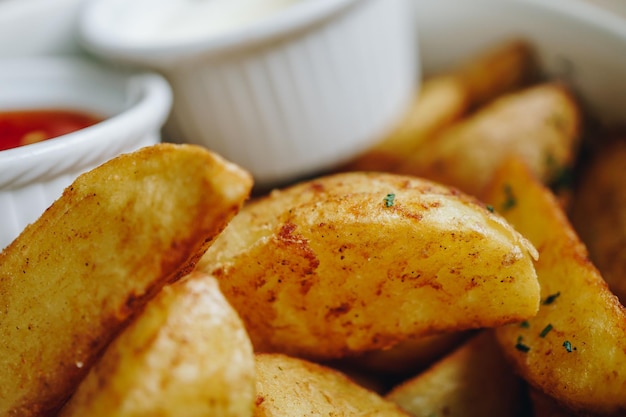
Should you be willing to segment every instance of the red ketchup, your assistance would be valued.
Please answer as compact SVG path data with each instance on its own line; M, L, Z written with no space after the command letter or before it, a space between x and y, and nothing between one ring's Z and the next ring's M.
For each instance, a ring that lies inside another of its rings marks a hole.
M35 110L0 111L0 151L18 147L38 142L73 132L100 122L102 118L89 114L73 110L49 109Z

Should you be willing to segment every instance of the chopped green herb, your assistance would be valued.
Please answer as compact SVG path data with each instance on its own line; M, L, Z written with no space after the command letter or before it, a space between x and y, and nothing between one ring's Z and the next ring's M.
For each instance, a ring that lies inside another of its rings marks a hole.
M530 323L526 320L520 323L520 327L524 328L528 328L530 327Z
M570 167L562 167L557 169L553 175L549 185L552 190L556 191L563 190L567 190L572 188L574 181L574 173Z
M566 341L563 342L563 346L566 350L569 354L570 353L574 350L576 350L575 346L573 349L571 342L566 340Z
M506 211L509 210L515 206L517 202L515 196L514 196L512 187L508 184L504 185L505 200L502 205L502 211Z
M494 207L491 205L486 205L486 208L489 212L494 213L495 211Z
M571 168L567 166L559 165L557 161L552 153L547 153L545 160L546 168L550 178L549 187L554 191L566 190L571 188L573 184L574 178L573 172Z
M545 164L549 171L550 170L555 169L558 165L555 157L554 156L552 152L547 152L545 156Z
M523 337L521 336L519 336L516 343L515 348L520 351L526 353L529 351L530 351L530 347L522 343Z
M553 303L561 294L562 293L558 292L553 294L552 294L545 298L542 302L543 305L548 305Z
M386 207L390 207L394 205L395 194L391 193L388 193L384 199L384 202Z
M542 338L545 338L549 332L553 329L553 326L550 324L549 324L540 332L539 336Z

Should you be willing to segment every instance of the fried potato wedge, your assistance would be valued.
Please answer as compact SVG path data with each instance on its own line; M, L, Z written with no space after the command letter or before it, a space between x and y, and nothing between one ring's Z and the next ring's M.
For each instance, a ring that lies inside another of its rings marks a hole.
M379 395L357 384L340 372L332 368L304 360L280 354L261 353L256 355L257 395L254 417L311 416L329 416L338 417L358 416L407 417L408 415L397 406Z
M397 128L371 149L342 168L341 171L359 171L372 170L394 172L421 144L460 119L472 108L503 94L523 87L533 78L537 70L536 61L531 47L528 43L518 40L511 40L494 46L472 57L447 73L426 78L407 114L401 119Z
M544 393L535 389L529 389L529 398L531 403L532 413L532 417L576 417L576 414L564 408L551 398Z
M442 357L449 353L463 343L469 336L469 332L459 331L407 339L387 349L369 351L347 360L354 367L376 373L402 375L411 375L423 370Z
M556 83L546 83L504 96L483 107L471 116L445 130L431 140L423 143L397 172L421 176L456 187L472 195L479 195L501 163L511 156L521 157L545 183L550 183L575 161L580 140L581 113L576 101L563 85Z
M251 344L241 320L222 295L215 279L200 273L194 273L180 281L165 287L147 305L144 311L109 345L104 354L96 363L59 415L63 417L78 416L102 417L114 415L119 417L142 416L210 416L235 417L252 415L256 393L254 356Z
M58 408L76 387L96 358L132 315L166 283L174 281L189 271L214 238L238 210L250 192L252 182L249 174L199 146L161 144L118 157L79 177L47 211L0 254L0 415L11 416L41 415Z
M201 259L198 267L219 278L223 293L243 318L256 351L271 351L319 359L331 359L375 349L390 347L408 338L455 330L500 325L533 316L538 309L539 289L533 266L534 248L508 224L476 200L451 189L417 178L372 172L335 174L276 191L245 206Z
M518 415L524 400L523 382L513 371L500 350L493 334L489 331L483 331L425 371L393 388L385 397L416 417L444 416L449 417L483 417L487 416L512 417Z
M493 184L485 198L510 221L514 227L531 240L540 252L536 268L541 288L542 304L537 315L522 324L504 326L495 330L500 345L519 373L532 385L571 409L585 413L620 416L626 415L626 318L626 312L588 258L586 249L572 228L554 195L519 161L509 161L496 175Z
M539 69L534 50L531 44L522 39L511 39L493 45L482 51L473 54L456 68L453 72L463 86L471 107L479 107L498 97L524 87L537 80Z
M626 160L626 140L622 139L611 143L599 149L581 175L582 179L574 194L571 213L572 224L589 250L589 256L599 270L611 289L618 297L622 304L626 304L626 170L623 165Z

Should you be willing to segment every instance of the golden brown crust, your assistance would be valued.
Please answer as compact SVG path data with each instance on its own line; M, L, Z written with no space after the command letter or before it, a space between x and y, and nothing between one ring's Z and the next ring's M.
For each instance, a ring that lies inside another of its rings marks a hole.
M342 173L320 178L275 192L244 207L207 252L198 266L220 279L222 290L244 319L256 350L278 351L299 356L330 359L391 346L409 337L484 326L495 326L533 316L538 306L538 288L532 263L534 250L527 241L478 201L455 190L420 179L384 173Z
M501 169L485 198L518 230L540 250L536 269L541 288L542 303L536 316L521 325L504 326L496 329L497 340L515 368L530 384L567 407L582 413L612 416L624 416L626 409L626 311L608 288L598 271L588 258L586 249L569 223L567 217L553 194L538 181L524 164L518 161L512 161ZM506 203L513 200L514 204Z
M35 415L56 409L76 386L102 350L124 325L132 314L144 304L165 284L176 280L188 271L245 200L252 186L249 174L213 154L197 146L161 144L118 157L79 177L49 209L0 254L0 297L3 301L0 326L0 415Z

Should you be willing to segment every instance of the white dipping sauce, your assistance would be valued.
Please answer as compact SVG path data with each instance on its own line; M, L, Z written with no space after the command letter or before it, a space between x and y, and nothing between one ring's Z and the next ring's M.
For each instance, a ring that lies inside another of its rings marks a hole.
M125 2L117 2L109 17L114 17L113 23L116 27L117 35L124 38L126 44L143 45L177 43L218 36L264 18L291 5L300 0L130 0Z

